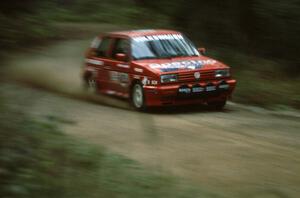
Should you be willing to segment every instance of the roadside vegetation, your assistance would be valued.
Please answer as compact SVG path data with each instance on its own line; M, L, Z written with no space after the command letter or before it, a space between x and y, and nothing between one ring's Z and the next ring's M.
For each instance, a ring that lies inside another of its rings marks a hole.
M238 51L223 48L216 50L212 47L208 49L208 56L211 56L221 60L232 67L231 70L234 77L239 81L233 96L233 101L241 103L254 105L275 110L289 110L292 108L300 109L300 76L292 72L286 71L286 65L289 64L282 60L278 61L258 56L246 54Z
M174 197L183 197L187 198L200 197L219 197L214 194L204 192L162 171L146 169L136 162L98 147L68 136L59 129L59 124L76 124L70 121L67 121L61 118L50 116L44 121L36 121L31 119L13 99L8 102L5 97L1 97L0 116L0 196L4 198L37 198L58 197L67 198L80 197L84 198L115 197L129 198L134 197L155 197L159 198Z

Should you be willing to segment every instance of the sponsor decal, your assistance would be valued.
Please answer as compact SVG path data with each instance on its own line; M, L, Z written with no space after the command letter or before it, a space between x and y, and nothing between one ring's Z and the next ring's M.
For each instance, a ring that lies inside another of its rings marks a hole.
M207 86L206 89L207 92L216 91L216 86Z
M154 69L158 69L164 72L175 71L182 69L186 69L191 70L199 69L206 65L213 65L217 63L217 61L213 60L192 60L190 61L183 61L167 63L159 64L150 64L149 66Z
M191 89L187 87L183 87L185 88L179 88L179 93L183 93L187 94L191 93Z
M228 89L229 87L229 85L227 84L222 84L224 85L220 85L219 88L224 89Z
M119 73L119 81L122 83L128 83L129 81L129 75L125 73Z
M138 30L134 30L131 32L154 32L156 30L150 29L142 29Z
M193 87L192 90L193 93L199 93L204 92L204 88L202 87Z
M152 80L151 83L153 85L157 85L158 83L158 81L154 80Z
M122 84L120 85L124 87L127 86L128 86L129 79L129 75L126 73L122 73L114 71L111 71L109 72L110 76L110 80L116 83Z
M159 35L154 35L144 36L134 37L133 40L137 42L153 41L156 40L171 40L173 39L182 40L184 39L182 35L180 34L163 34Z
M129 68L130 66L126 64L117 64L118 67L125 68Z
M158 81L154 80L150 80L145 76L142 81L142 83L144 86L149 85L157 85L158 83Z
M143 69L139 68L134 68L134 71L139 73L143 73Z
M111 71L109 72L110 76L110 80L114 82L119 82L119 73L115 71Z
M144 86L150 83L149 82L149 81L147 77L145 76L142 81L142 83Z
M103 61L101 61L93 59L86 59L86 63L97 65L103 65Z
M145 77L141 76L135 75L132 77L135 79L141 79L142 78L141 82L144 86L149 85L158 85L158 81L156 80L149 80L147 76L143 76Z
M106 93L110 95L112 95L116 94L116 91L111 90L107 90Z

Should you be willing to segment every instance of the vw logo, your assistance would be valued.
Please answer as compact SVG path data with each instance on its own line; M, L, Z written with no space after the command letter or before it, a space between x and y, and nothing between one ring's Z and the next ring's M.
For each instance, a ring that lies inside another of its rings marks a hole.
M201 77L200 72L196 72L195 71L194 76L196 79L200 79L200 75Z

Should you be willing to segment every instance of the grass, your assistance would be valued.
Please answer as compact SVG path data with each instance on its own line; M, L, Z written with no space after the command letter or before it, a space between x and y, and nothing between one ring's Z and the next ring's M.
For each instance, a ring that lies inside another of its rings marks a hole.
M60 197L80 197L84 198L103 197L120 197L124 198L141 197L161 197L165 198L170 197L218 197L217 195L205 192L198 188L189 185L180 179L167 174L161 171L155 171L143 168L139 163L108 151L102 148L87 144L64 134L55 123L68 124L75 124L72 122L63 120L51 117L49 121L37 122L32 120L25 114L21 112L16 108L12 109L2 105L1 109L0 120L0 196L12 198L25 197L35 198ZM1 104L5 104L2 100Z

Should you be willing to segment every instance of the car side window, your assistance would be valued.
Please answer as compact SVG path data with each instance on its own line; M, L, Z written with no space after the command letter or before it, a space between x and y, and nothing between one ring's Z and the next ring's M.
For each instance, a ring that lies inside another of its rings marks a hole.
M120 39L117 39L113 48L112 55L113 58L116 59L116 54L121 53L126 54L128 57L129 53L129 41L126 39L118 38Z
M103 57L106 58L110 55L108 54L109 52L110 46L112 39L107 37L104 37L101 42L96 52L97 52L97 56L99 57Z

